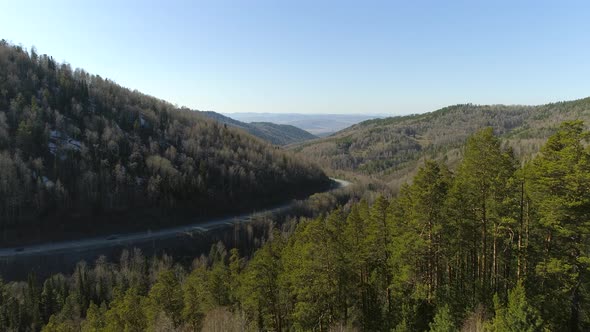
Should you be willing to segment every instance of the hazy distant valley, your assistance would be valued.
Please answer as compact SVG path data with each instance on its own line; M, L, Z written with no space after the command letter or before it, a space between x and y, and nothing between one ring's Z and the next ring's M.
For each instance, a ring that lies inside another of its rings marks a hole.
M291 125L302 129L314 135L321 137L327 136L341 130L363 121L371 119L381 118L386 116L373 115L351 114L311 114L279 113L226 113L225 115L237 120L248 123L253 122L270 122L280 124Z

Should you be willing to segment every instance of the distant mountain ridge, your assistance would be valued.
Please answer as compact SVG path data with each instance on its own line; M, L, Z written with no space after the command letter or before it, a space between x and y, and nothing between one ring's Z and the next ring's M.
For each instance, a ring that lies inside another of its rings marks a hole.
M286 145L305 141L317 138L317 136L295 126L283 124L277 124L269 122L257 122L245 123L219 113L210 111L203 111L202 114L221 123L229 125L246 131L251 134L276 145Z
M383 117L379 115L349 114L309 114L287 113L229 113L224 115L240 121L249 123L254 122L270 122L278 124L288 124L302 129L317 136L323 137L363 121Z
M516 156L523 159L537 152L548 137L556 131L560 123L567 120L583 120L590 125L590 98L576 100L536 106L516 105L478 105L468 104L449 106L433 112L423 114L368 120L338 132L331 136L310 142L298 144L291 148L328 169L378 177L397 185L411 178L419 160L424 158L445 160L452 166L461 157L462 147L468 136L485 127L492 127L513 150Z

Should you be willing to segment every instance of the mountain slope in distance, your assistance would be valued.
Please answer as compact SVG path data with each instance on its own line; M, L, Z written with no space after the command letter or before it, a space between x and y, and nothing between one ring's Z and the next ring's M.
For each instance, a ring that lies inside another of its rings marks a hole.
M301 142L317 138L317 137L306 131L297 127L291 125L279 124L268 122L254 122L248 123L236 120L230 117L211 111L204 111L202 114L217 121L246 131L251 134L271 143L277 145L287 145Z
M343 130L329 137L292 146L290 148L308 158L335 172L349 172L353 174L384 179L396 187L410 179L419 161L424 158L444 160L452 166L458 161L461 156L463 146L468 136L485 127L490 127L510 145L517 157L524 159L537 152L548 137L555 132L561 122L568 120L580 119L590 123L590 98L564 102L560 102L537 106L507 105L479 105L467 104L451 106L429 113L369 120Z

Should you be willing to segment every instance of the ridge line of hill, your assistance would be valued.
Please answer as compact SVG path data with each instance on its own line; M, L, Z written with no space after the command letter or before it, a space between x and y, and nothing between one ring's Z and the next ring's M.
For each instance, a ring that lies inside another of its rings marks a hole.
M456 165L462 154L462 147L468 136L485 127L492 127L497 135L503 137L517 158L523 159L535 154L550 135L556 131L561 122L569 120L582 120L590 124L590 98L582 98L577 100L555 102L536 106L518 105L485 105L461 104L449 106L427 113L367 120L342 130L328 137L291 145L288 148L317 163L333 174L348 173L352 176L378 177L396 188L410 180L415 172L418 161L425 158L444 161L452 167Z

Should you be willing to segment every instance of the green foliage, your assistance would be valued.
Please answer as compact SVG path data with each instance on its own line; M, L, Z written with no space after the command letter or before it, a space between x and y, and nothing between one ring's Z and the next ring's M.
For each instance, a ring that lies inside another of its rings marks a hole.
M449 306L445 305L440 307L437 312L433 320L430 324L430 332L453 332L458 331L454 323L453 318L450 311Z
M136 288L129 288L126 292L122 293L116 294L114 299L110 305L110 309L105 313L106 319L106 326L104 330L110 332L120 331L129 332L146 330L148 321L145 312L143 308L148 305L147 299L141 296Z
M81 332L99 332L106 328L106 313L107 309L105 304L103 303L100 307L93 303L91 303L88 309L86 314L86 318L81 325Z
M279 277L284 273L283 266L282 256L285 244L279 234L275 234L275 240L267 243L255 253L254 257L250 261L240 277L239 301L243 309L250 319L256 322L259 329L280 330L286 327L288 301L288 291Z
M508 302L505 306L500 304L497 296L494 297L495 316L489 327L490 331L501 332L528 332L539 331L542 324L538 312L528 304L525 289L520 281L516 286L516 287L509 291L508 298Z
M550 137L540 154L531 164L528 169L531 179L528 188L539 214L539 235L543 237L538 249L543 255L537 260L536 271L544 295L538 299L542 305L544 311L553 313L550 321L553 327L568 326L572 330L581 329L580 322L584 312L588 312L589 307L586 299L583 298L583 286L590 278L590 199L587 194L590 190L590 149L584 145L590 134L585 130L582 121L564 122L557 133Z
M374 227L369 228L369 218L368 205L366 201L362 201L358 204L353 206L346 220L343 231L345 240L344 254L348 264L348 281L349 285L347 291L350 297L348 300L351 307L350 314L353 320L358 320L362 327L368 330L376 330L382 323L382 299L378 296L381 292L375 282L373 276L377 267L374 260L374 254L375 242L377 238L376 233L379 231Z
M510 256L503 255L515 246L515 234L521 236L513 221L518 218L517 211L512 207L519 192L515 186L515 162L510 150L503 149L499 140L495 137L491 127L478 132L469 138L464 153L464 158L459 166L449 194L448 209L452 221L451 226L458 236L450 239L452 243L449 254L456 257L465 257L466 268L469 274L477 276L470 289L464 290L460 296L468 296L473 306L479 303L491 304L491 296L499 289L506 287L505 273L512 271ZM452 287L461 287L458 283Z
M334 233L327 221L329 218L319 218L299 225L295 234L285 251L284 256L285 269L290 272L286 275L291 296L297 300L293 308L293 318L295 327L304 330L314 329L325 330L339 318L339 301L340 279L338 273L341 267L338 253L334 250L338 240L338 235ZM337 211L332 214L340 213Z
M148 319L152 321L156 319L160 313L164 313L172 320L175 325L179 325L181 321L181 316L183 308L183 295L180 283L172 270L163 270L159 275L156 281L152 286L148 294L147 309L148 315Z
M206 271L202 266L201 268L195 269L188 277L184 283L183 288L183 301L182 318L189 326L195 330L199 329L206 312L214 305L211 302L209 291L206 286Z
M52 316L46 326L43 327L42 331L45 332L76 332L78 331L76 323L69 320L65 321L59 322L56 316Z
M65 303L68 296L68 291L69 291L66 278L63 275L59 274L51 277L44 282L40 303L42 316L46 321L53 313L61 311Z

